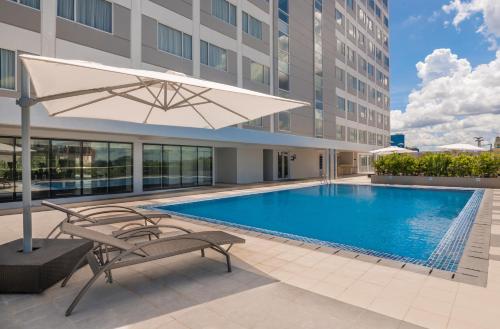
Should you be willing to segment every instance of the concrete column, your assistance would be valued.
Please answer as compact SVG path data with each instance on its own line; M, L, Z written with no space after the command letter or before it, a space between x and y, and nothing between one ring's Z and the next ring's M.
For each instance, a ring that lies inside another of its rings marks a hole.
M274 55L274 44L275 40L274 35L274 1L270 1L269 4L269 12L271 19L269 26L270 44L270 55L271 59L270 66L270 94L273 95L274 93L274 62L275 64ZM271 115L270 118L270 132L274 132L275 130L275 115Z
M237 86L241 88L243 87L242 64L242 9L243 1L239 0L237 2L236 16L237 27L236 25L237 31ZM242 128L244 125L240 123L237 127Z
M143 192L143 146L141 141L134 141L133 146L133 191L135 194L139 194Z
M40 1L41 19L41 55L49 57L56 57L56 27L57 5L57 1Z
M192 43L192 47L193 77L200 77L200 0L193 0L192 4L193 12L193 26Z
M131 2L131 25L130 23L131 32L130 30L131 40L130 44L131 50L131 63L132 67L137 69L141 68L142 64L142 0L135 0Z

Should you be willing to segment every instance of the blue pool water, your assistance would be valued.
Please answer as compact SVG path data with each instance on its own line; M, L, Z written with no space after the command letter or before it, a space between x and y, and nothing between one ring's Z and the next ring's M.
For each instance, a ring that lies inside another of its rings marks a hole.
M312 187L286 190L188 203L158 206L157 209L202 219L227 223L290 237L321 242L328 245L346 247L350 249L426 265L431 258L436 258L435 250L451 249L456 255L458 246L459 253L452 262L438 267L449 269L454 269L463 250L464 239L456 234L467 235L479 204L477 200L469 207L465 207L475 191L469 190L446 190L344 185L321 185ZM452 225L457 216L462 218ZM446 234L446 241L442 240Z

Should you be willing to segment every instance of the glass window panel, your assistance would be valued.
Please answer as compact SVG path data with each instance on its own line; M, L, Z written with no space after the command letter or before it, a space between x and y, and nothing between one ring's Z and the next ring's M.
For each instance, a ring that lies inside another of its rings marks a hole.
M182 56L182 33L179 31L171 28L162 24L158 24L158 48L162 50L178 56Z
M131 144L123 143L109 143L109 193L118 193L133 192L133 169L132 146Z
M57 15L60 17L66 18L67 19L74 20L74 10L75 12L74 1L76 0L58 0L57 5Z
M83 24L108 32L112 33L112 5L110 2L103 0L77 0L77 21Z
M245 33L248 33L249 31L248 27L249 23L249 15L245 12L243 12L242 15L242 28Z
M15 80L16 74L15 75L16 62L15 64L16 59L15 52L10 50L2 49L0 47L0 88L15 90Z
M216 46L209 44L209 54L208 58L209 62L209 66L222 71L226 71L227 69L227 59L226 50Z
M262 39L262 22L250 16L249 25L249 33L253 36L258 39Z
M235 26L237 25L236 20L236 6L230 4L230 12L229 23Z
M279 130L284 131L290 131L290 125L291 127L290 118L290 113L287 111L283 111L285 112L280 112L278 113L279 123Z
M288 91L289 89L289 78L288 74L282 73L283 72L278 72L279 78L279 89L285 90Z
M200 45L200 63L207 65L208 65L208 43L205 41L201 40Z
M278 49L281 51L288 52L289 48L289 42L288 35L284 34L283 32L279 31L278 44Z
M177 146L163 145L163 162L162 166L163 180L163 187L166 188L176 187L181 185L181 147Z
M187 34L183 34L183 57L187 59L192 59L192 39L191 35Z
M108 142L83 142L82 147L83 177L83 195L104 194L108 192Z
M15 172L15 157L14 142L14 138L0 137L0 202L4 202L13 201L15 190L15 182L14 178Z
M197 147L183 146L181 147L182 157L182 186L193 186L197 184Z
M198 185L212 185L212 149L205 147L198 147Z
M78 141L53 140L51 146L50 173L51 181L50 186L52 198L53 197L76 196L81 194L81 143Z
M19 0L20 3L33 8L40 9L40 0Z
M284 12L288 13L288 2L289 4L288 0L279 0L278 6L280 10L284 11Z
M144 144L143 147L143 190L154 190L162 188L162 145L148 145Z

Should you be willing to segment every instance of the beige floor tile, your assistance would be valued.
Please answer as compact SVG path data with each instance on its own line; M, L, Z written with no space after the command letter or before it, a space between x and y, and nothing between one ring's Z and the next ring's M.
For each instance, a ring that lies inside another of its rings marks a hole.
M448 321L448 317L413 308L410 308L404 319L406 321L418 325L422 326L429 329L445 329L447 325Z
M448 317L451 313L453 302L447 302L440 300L428 297L421 296L417 296L410 307L421 310Z
M426 297L448 303L452 303L455 299L456 293L456 291L449 291L433 288L435 287L429 287L423 286L419 293L419 296Z
M339 300L358 306L365 307L369 306L373 302L375 298L379 296L383 288L381 286L361 281L357 281L350 286L340 295Z
M389 316L393 318L402 320L405 316L410 307L411 304L409 300L405 298L401 298L396 296L386 298L384 295L375 299L367 308L378 313L383 314Z
M322 281L315 284L309 288L310 291L329 297L333 298L338 299L343 292L347 289L347 287L330 283L327 283Z
M373 266L359 279L367 282L376 284L384 286L388 285L392 280L392 279L398 270L391 268L378 265L379 266Z

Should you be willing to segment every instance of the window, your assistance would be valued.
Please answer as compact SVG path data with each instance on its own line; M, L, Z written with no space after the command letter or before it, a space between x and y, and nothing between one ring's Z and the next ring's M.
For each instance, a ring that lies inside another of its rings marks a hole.
M289 27L288 4L288 0L279 0L278 3L278 50L278 86L280 91L288 92L290 90L289 67L290 63L289 62ZM289 130L289 116L287 121L285 117L283 121L285 128L288 121L288 128L283 130ZM281 119L279 125L281 128ZM287 116L285 113L283 117Z
M352 128L348 127L347 129L348 137L348 141L353 143L357 143L357 130L354 128Z
M344 98L337 96L337 108L338 112L345 113L346 109L346 100Z
M371 145L376 145L376 134L374 133L368 132L368 143Z
M187 186L212 185L212 148L206 147L167 145L143 144L143 186L144 190L156 190Z
M367 17L367 27L370 32L373 32L374 31L374 27L373 22L371 18Z
M357 38L357 30L353 23L348 20L347 21L348 33L355 41Z
M370 39L368 42L368 52L371 57L375 57L376 48L374 44Z
M361 73L367 73L367 61L363 58L360 56L358 56L358 59L359 69Z
M387 17L387 16L384 15L384 24L388 29L389 25L389 21Z
M354 10L355 6L355 5L354 1L356 0L346 0L346 4L347 8L352 9L350 10Z
M158 23L158 49L165 51L174 55L188 59L192 59L192 40L191 36L169 27L162 24Z
M16 53L13 51L0 48L0 89L7 89L14 90L16 83L15 84L16 76L15 70L16 68Z
M263 118L256 118L258 119L251 120L246 123L247 126L254 127L258 127L262 128L263 126Z
M383 43L386 48L390 47L389 46L389 38L388 36L384 34L383 37Z
M367 144L367 131L365 131L359 130L358 133L358 143L363 144Z
M366 24L366 18L367 18L366 14L362 8L360 7L359 6L358 15L358 20L364 27Z
M338 140L345 141L345 126L340 125L336 125L336 139Z
M39 10L40 8L40 0L11 0L11 1L20 3L21 4L34 8Z
M375 8L375 0L368 0L368 4L370 9L373 11Z
M390 61L388 56L384 55L384 64L386 68L389 68L390 66Z
M226 50L211 44L205 41L201 40L200 45L200 62L203 64L222 71L227 71L227 57Z
M337 40L337 53L342 55L343 58L345 58L346 52L346 47L345 43L338 39Z
M363 49L365 48L366 42L365 35L362 33L358 31L358 46Z
M266 66L252 61L250 69L251 80L257 82L262 83L268 85L270 84L269 75L270 75L270 71L269 67Z
M356 54L354 50L349 47L347 47L347 57L348 61L352 63L352 64L356 64Z
M352 76L349 75L349 79L350 87L353 91L357 91L358 87L358 79L356 77Z
M360 80L358 80L358 91L361 95L365 95L366 93L366 83Z
M381 10L379 6L377 4L375 7L375 13L378 18L381 18Z
M283 111L285 112L280 112L278 113L279 129L281 131L290 131L291 127L291 122L290 113L287 111Z
M336 67L335 71L336 75L336 79L340 84L341 86L345 87L345 71L342 69L338 67Z
M383 135L377 134L377 145L379 146L383 146Z
M32 198L37 199L86 195L132 192L132 144L94 141L42 139L32 138L31 143L31 162ZM11 147L12 153L8 149L0 155L0 177L13 183L8 189L3 189L0 193L0 202L18 200L22 199L22 171L21 138L0 138L0 143Z
M360 105L358 110L359 118L360 119L364 121L365 119L366 121L367 115L367 108L363 106Z
M258 39L262 39L262 22L259 20L250 15L245 12L243 12L243 21L242 28L244 32Z
M368 63L367 68L368 76L372 78L373 80L375 76L375 69L373 64Z
M343 20L344 22L344 16L339 10L335 9L335 16L336 22L339 27L342 27L344 23Z
M212 15L220 19L229 24L236 26L236 8L237 7L225 0L212 0Z
M104 31L111 33L112 31L112 3L105 0L58 0L57 11L58 16L75 21L76 16L76 21L85 25Z
M351 101L347 101L347 107L348 113L355 113L356 111L356 103L355 103Z

